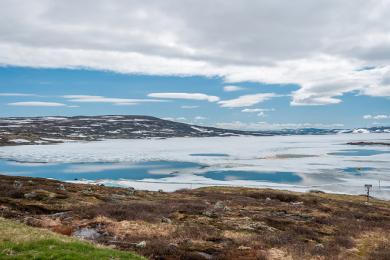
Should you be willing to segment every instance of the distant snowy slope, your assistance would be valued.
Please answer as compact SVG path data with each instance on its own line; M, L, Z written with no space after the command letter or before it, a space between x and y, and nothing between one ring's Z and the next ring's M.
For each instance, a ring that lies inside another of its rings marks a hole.
M193 125L161 119L149 116L123 115L108 115L106 116L86 116L64 117L16 117L0 118L0 145L45 144L68 141L90 141L108 139L134 139L157 138L188 137L207 137L230 136L261 136L284 135L318 135L348 133L390 133L390 127L361 128L357 129L321 129L313 128L291 129L252 131L229 130L211 127Z

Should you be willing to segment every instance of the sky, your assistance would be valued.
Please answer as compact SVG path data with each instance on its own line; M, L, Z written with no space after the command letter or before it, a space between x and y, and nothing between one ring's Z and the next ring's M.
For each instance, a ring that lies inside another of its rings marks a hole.
M54 116L121 114L149 115L182 122L228 128L249 129L298 128L304 127L345 128L390 125L390 18L390 1L372 0L321 0L273 1L185 0L148 1L62 0L55 1L43 0L2 0L0 11L0 116Z

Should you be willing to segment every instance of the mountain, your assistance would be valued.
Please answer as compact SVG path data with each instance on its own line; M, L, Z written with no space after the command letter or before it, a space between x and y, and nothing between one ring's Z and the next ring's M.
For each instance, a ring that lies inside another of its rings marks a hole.
M125 115L108 115L104 116L85 116L63 117L14 117L0 118L0 145L35 144L43 144L56 143L71 140L91 141L105 139L129 139L152 138L191 137L206 137L246 135L255 136L284 135L316 135L346 133L376 132L386 132L390 133L390 127L360 128L362 129L319 129L313 128L251 131L229 130L217 128L193 125L165 120L149 116Z

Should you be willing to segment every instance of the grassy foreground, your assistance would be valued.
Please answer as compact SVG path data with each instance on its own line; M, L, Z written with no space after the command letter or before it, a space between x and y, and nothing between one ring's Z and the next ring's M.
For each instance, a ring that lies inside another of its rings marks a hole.
M124 252L112 249L106 247L98 246L72 238L57 234L43 229L30 227L26 225L2 218L0 218L0 259L73 259L77 260L84 259L126 259L130 260L141 259L145 259L129 252Z

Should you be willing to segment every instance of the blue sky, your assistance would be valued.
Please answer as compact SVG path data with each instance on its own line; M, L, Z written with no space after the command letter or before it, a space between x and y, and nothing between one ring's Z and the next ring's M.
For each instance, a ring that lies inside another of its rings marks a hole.
M224 87L233 85L217 77L187 76L152 76L123 74L95 70L73 69L38 69L19 67L0 67L0 116L48 116L60 115L64 116L117 114L148 115L190 123L248 129L260 129L294 127L354 127L382 125L388 124L390 119L365 119L364 115L380 115L390 111L390 103L387 97L372 97L351 93L345 94L341 97L342 103L317 106L297 106L291 105L291 93L297 90L300 86L289 84L283 85L242 82L234 85L238 89L234 91L226 91ZM158 98L147 96L151 93L199 93L220 98L219 102L212 102L205 100ZM246 106L245 102L236 107L223 107L222 100L234 100L242 96L254 95L273 92L273 97L255 104ZM67 97L76 95L91 96L100 96L101 98L92 102L83 102L85 98L80 100ZM124 99L137 99L134 104L121 104L117 102L118 97L120 102Z
M48 1L2 0L0 14L0 116L135 114L156 116L186 122L230 128L254 129L314 127L362 127L390 125L390 1L364 0L304 0L300 1L206 0L193 1L179 0L162 1L158 0L145 1L67 0Z

